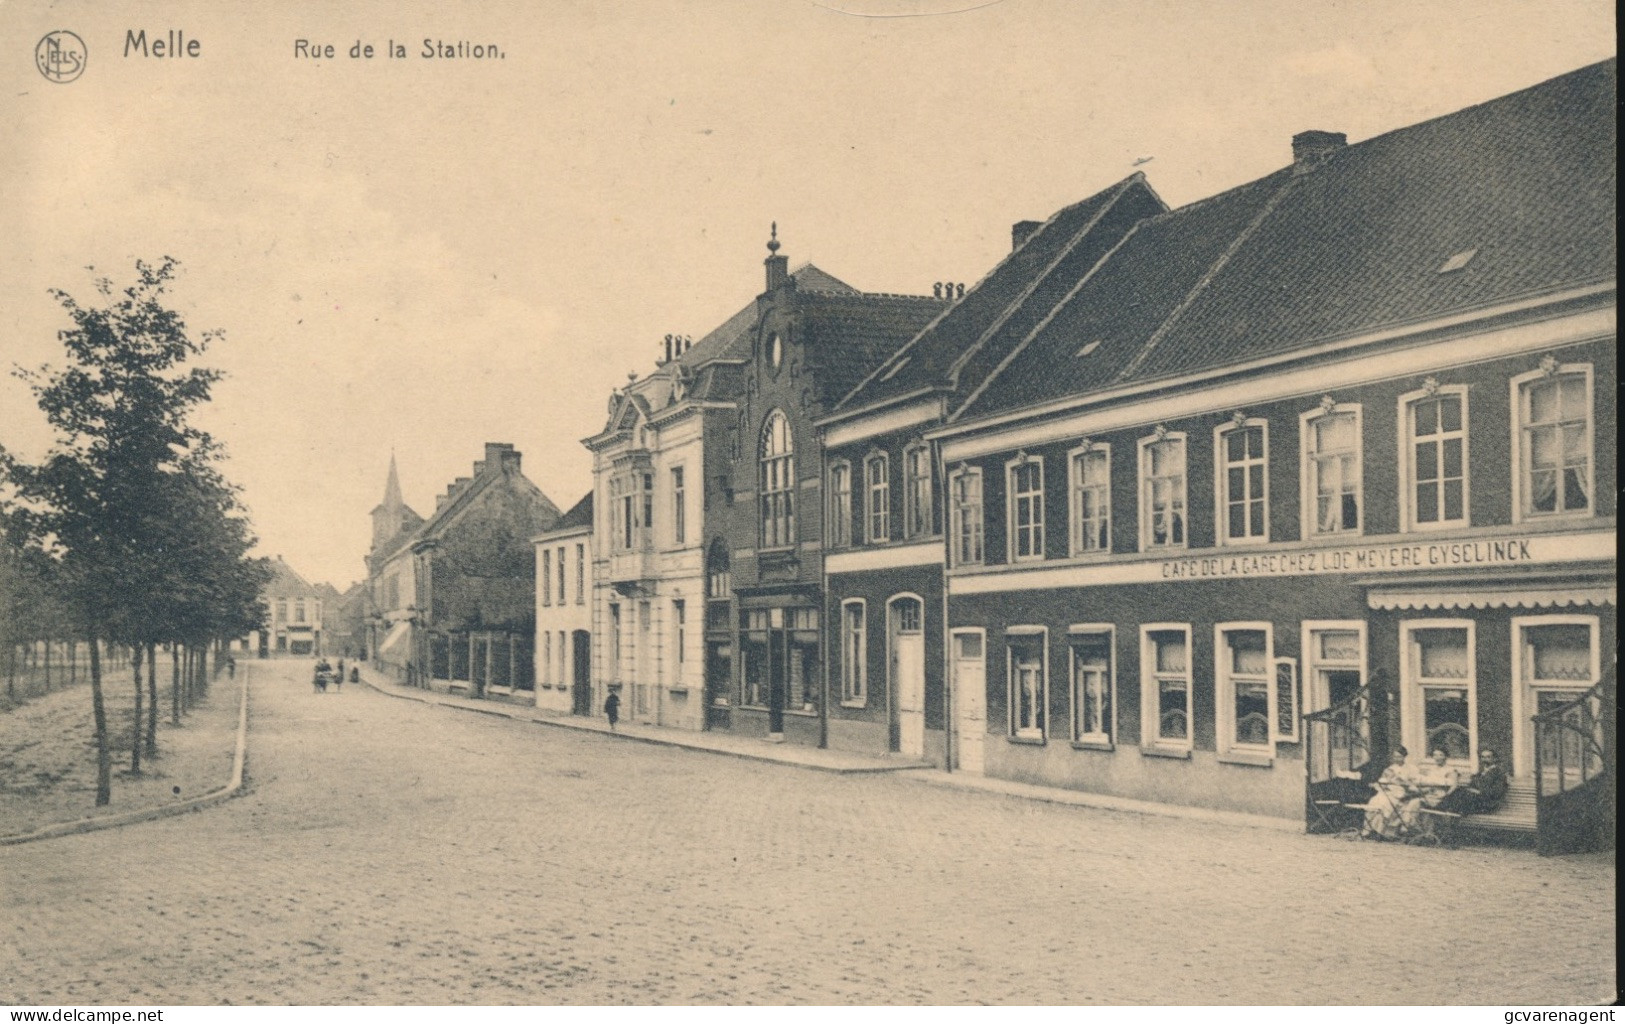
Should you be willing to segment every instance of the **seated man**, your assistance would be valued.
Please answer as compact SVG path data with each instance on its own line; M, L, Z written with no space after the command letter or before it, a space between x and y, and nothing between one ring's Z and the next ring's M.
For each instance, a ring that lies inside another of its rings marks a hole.
M1500 806L1505 797L1509 784L1507 769L1500 765L1495 750L1484 747L1480 752L1480 769L1465 784L1449 791L1435 805L1438 810L1461 814L1484 814L1493 812Z

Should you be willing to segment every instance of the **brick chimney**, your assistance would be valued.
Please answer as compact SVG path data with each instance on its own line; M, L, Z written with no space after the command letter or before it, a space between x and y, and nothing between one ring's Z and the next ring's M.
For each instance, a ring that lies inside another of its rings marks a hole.
M1044 225L1042 221L1024 220L1015 223L1012 228L1012 249L1018 249L1033 234Z
M1303 173L1316 167L1329 156L1347 146L1347 137L1345 133L1316 130L1309 130L1294 135L1292 139L1292 147L1294 162L1294 173Z
M521 460L521 453L517 452L511 443L495 443L489 442L484 445L485 455L482 465L494 471L503 470L510 468L518 472Z
M766 268L766 291L773 291L785 284L789 277L787 268L788 258L778 254L780 246L776 236L776 222L772 222L771 237L767 245L770 255L763 261Z

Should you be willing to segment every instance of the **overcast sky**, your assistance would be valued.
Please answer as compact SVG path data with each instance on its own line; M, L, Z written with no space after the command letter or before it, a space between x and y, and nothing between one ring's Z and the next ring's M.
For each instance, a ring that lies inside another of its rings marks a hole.
M1596 0L1456 0L1069 2L1062 0L691 0L685 3L106 3L0 3L0 365L58 360L62 317L47 288L91 296L89 266L125 281L136 259L175 255L186 267L175 299L193 327L227 332L206 360L230 374L201 421L225 442L266 554L281 554L307 578L344 587L365 573L361 562L393 449L407 501L420 512L494 440L518 445L526 473L563 509L587 490L591 463L578 441L601 428L610 389L651 368L667 332L703 335L759 292L770 220L794 266L808 260L865 291L929 292L933 280L976 281L1008 250L1012 221L1040 218L1141 168L1171 206L1191 202L1288 163L1291 134L1313 127L1367 137L1501 95L1614 54L1613 4ZM47 82L32 65L35 42L57 28L76 31L90 51L84 75L70 84ZM25 388L0 379L0 441L36 455L49 439ZM125 32L145 29L151 40L174 29L199 42L198 58L124 57ZM423 37L500 46L503 60L424 60ZM295 57L298 38L338 48L333 61ZM376 47L372 61L345 56L357 40ZM389 38L406 45L406 60L383 56Z

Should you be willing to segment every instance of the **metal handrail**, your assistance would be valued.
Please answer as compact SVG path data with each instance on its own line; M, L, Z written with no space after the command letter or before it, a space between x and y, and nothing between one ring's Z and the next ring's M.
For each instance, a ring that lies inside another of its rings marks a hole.
M1612 767L1607 730L1617 678L1617 667L1611 667L1601 680L1586 691L1560 706L1532 716L1535 744L1536 800L1547 795L1546 775L1554 769L1547 767L1546 751L1556 751L1556 794L1564 793L1608 772ZM1579 740L1578 764L1573 769L1566 763L1567 738L1571 735ZM1568 779L1572 770L1579 775L1578 781L1571 786Z

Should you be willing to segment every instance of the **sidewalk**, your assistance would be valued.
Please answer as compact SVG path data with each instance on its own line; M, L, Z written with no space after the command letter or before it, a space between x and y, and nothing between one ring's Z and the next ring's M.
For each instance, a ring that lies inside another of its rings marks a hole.
M399 685L362 666L362 681L385 695L551 726L610 735L632 741L691 749L710 753L842 774L854 774L926 770L931 767L925 763L897 757L881 757L776 742L718 732L693 732L622 722L612 731L605 719L567 715L499 700L480 700Z
M1302 833L1304 824L1299 820L1145 801L1022 783L945 770L923 762L801 746L715 732L690 732L626 723L612 730L603 719L571 716L496 700L479 700L397 685L361 666L363 683L386 695L551 726L610 735L629 740L843 774L906 772L907 779L932 785L1050 803L1293 833Z

